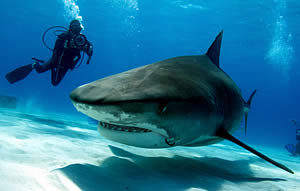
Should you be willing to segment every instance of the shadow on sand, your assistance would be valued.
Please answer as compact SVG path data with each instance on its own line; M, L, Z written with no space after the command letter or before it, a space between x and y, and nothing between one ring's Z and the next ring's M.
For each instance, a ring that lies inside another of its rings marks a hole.
M69 137L73 138L84 139L86 140L94 137L90 135L85 132L78 131L74 131L73 127L84 130L86 129L89 130L97 131L97 125L95 124L87 124L70 121L59 119L57 119L45 116L40 116L23 113L13 112L6 112L5 115L8 116L14 117L14 119L20 119L20 121L27 121L31 124L27 126L27 130L25 131L38 134L45 134ZM12 126L16 125L16 123L7 121L1 122L0 120L0 125L3 124L3 126ZM21 135L16 138L23 139L29 138L23 135ZM4 112L0 110L0 114Z
M204 157L200 158L190 158L177 155L171 158L165 157L147 157L136 155L119 148L113 146L109 146L111 150L116 156L107 158L98 166L86 164L73 164L57 170L65 174L70 179L80 188L85 191L94 191L98 190L105 191L130 190L134 191L141 190L146 191L165 190L180 191L187 190L191 188L195 188L207 190L221 190L224 183L234 185L238 187L240 183L251 182L255 183L263 181L285 181L284 179L255 177L249 167L250 161L243 160L235 161L230 161L217 158Z

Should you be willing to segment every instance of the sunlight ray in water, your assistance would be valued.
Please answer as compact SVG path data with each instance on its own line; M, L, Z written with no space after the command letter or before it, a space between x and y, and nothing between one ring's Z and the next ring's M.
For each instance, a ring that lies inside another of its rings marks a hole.
M122 19L121 21L123 30L127 37L133 37L137 32L141 32L139 30L139 25L136 19L139 11L139 5L138 0L108 0L113 7L117 7L121 13Z
M275 0L276 4L277 4L276 13L276 17L273 32L272 43L271 41L270 47L267 53L266 57L269 61L269 63L282 72L283 76L287 79L288 79L288 75L293 54L294 51L291 43L292 39L292 34L288 32L288 26L285 17L283 16L286 10L286 1L284 0Z

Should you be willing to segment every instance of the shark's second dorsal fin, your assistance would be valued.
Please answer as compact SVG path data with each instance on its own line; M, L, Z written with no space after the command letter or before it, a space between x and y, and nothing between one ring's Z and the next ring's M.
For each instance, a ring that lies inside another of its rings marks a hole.
M218 35L208 50L206 54L217 67L219 67L219 60L221 44L223 33L223 29Z
M245 101L244 100L244 105L245 121L245 134L246 136L247 129L248 113L250 109L252 100L254 96L257 91L256 88L252 93L250 97L247 102Z

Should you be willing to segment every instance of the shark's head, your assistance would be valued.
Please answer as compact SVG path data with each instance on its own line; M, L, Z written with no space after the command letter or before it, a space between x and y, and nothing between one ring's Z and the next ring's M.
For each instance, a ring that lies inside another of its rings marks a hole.
M219 68L218 63L219 52L222 34L221 32L206 54L199 56L190 56L178 57L165 60L101 79L79 87L72 92L70 96L77 110L99 121L99 125L98 129L103 136L114 141L133 146L148 148L159 148L168 147L176 145L205 145L214 143L223 140L215 134L217 128L223 126L229 131L239 126L243 113L243 103L238 89L232 80Z

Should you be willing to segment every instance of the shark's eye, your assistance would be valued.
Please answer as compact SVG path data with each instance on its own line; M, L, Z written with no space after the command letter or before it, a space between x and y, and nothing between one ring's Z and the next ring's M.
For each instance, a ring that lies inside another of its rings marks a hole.
M165 112L167 108L168 102L164 101L160 103L158 107L158 113L160 114Z

